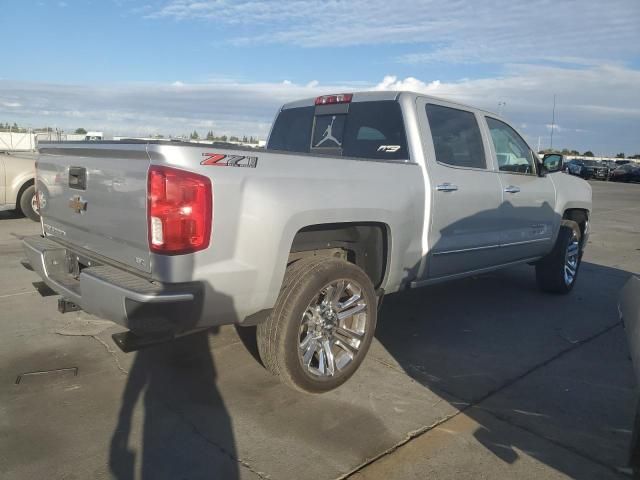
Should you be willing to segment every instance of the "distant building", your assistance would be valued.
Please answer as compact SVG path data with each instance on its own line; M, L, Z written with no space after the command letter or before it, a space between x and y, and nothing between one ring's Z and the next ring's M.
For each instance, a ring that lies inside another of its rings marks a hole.
M85 136L84 140L89 141L99 141L104 139L104 133L100 131L88 131Z

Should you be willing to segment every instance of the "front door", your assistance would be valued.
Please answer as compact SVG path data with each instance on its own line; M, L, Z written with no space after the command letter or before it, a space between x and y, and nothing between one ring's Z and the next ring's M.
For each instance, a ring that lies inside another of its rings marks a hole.
M426 260L418 273L419 279L435 279L482 269L500 263L499 250L501 229L499 208L502 200L501 183L487 158L476 114L472 111L423 98L416 101L421 128L431 193L431 222L428 226L428 251Z
M515 261L543 255L551 250L554 232L561 219L554 212L555 198L555 187L548 177L538 175L538 164L536 155L518 133L506 123L491 117L485 117L491 143L492 154L497 162L502 193L500 211L503 227L501 238L504 260Z

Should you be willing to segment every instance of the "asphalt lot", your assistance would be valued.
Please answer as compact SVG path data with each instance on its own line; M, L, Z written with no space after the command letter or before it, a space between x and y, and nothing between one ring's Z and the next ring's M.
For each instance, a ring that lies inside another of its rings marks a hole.
M625 467L634 407L634 381L623 330L617 316L617 294L631 272L640 272L640 185L591 182L595 196L592 233L577 285L570 296L545 295L537 291L532 268L525 266L386 297L372 351L355 377L338 390L319 397L293 393L268 374L256 360L250 335L239 335L232 326L133 354L119 352L109 337L120 328L82 312L58 314L55 297L37 291L39 277L21 265L20 236L38 233L39 224L0 211L0 477L7 479L53 478L246 479L290 479L521 478L629 478Z

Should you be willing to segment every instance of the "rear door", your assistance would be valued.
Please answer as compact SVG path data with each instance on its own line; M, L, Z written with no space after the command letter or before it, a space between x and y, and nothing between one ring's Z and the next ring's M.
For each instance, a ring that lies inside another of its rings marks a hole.
M502 227L501 244L505 261L514 261L543 255L551 249L553 234L559 221L554 211L555 199L555 188L551 180L546 176L539 176L537 169L539 168L536 155L524 140L512 127L500 120L487 116L485 120L491 142L490 147L498 168L502 194L500 213Z
M469 272L501 263L500 254L501 217L499 209L502 198L500 181L488 158L477 117L473 111L423 98L417 98L418 115L422 132L431 192L431 222L429 226L429 250L426 266L418 275L423 279L431 279Z

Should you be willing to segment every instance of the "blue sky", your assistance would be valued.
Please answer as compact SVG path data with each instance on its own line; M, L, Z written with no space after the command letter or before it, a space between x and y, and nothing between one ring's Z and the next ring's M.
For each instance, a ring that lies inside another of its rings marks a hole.
M0 70L0 120L34 126L53 125L70 130L80 125L119 134L180 134L193 131L265 136L278 105L284 101L331 92L377 89L410 89L495 110L500 109L534 145L548 146L553 94L557 94L557 125L553 145L603 153L640 153L640 0L591 1L531 0L527 2L499 1L408 1L364 0L317 2L299 0L274 2L259 0L162 0L150 1L116 0L89 1L1 0L0 30L5 40Z

